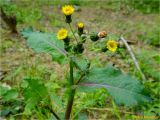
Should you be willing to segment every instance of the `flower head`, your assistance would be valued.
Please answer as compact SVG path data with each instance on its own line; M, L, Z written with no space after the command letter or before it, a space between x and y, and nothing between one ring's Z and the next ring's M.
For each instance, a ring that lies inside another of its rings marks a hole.
M84 28L84 24L81 22L80 22L77 24L78 28Z
M74 11L74 7L71 5L66 5L62 7L62 11L66 16L71 15Z
M57 34L57 38L60 40L62 40L66 38L67 38L68 34L68 31L67 30L62 28L62 29L59 30Z
M118 45L116 41L114 40L108 40L106 44L106 45L109 51L110 49L111 52L115 52L117 49L117 45Z

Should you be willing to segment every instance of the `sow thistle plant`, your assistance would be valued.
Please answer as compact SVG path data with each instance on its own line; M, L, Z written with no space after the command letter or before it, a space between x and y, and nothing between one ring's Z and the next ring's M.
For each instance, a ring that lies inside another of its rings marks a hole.
M74 105L74 97L76 92L78 94L79 91L85 92L86 91L93 90L101 88L105 88L111 96L117 105L134 106L145 103L150 101L151 99L145 89L141 82L135 79L129 75L123 73L119 70L111 65L100 67L92 66L92 61L89 61L83 53L85 48L84 49L84 44L86 44L86 41L92 41L93 44L97 44L101 41L102 43L99 52L104 52L109 51L115 54L119 46L118 41L119 40L108 38L108 34L104 31L87 34L84 32L85 26L82 22L77 23L77 30L73 31L71 24L72 20L72 15L74 12L74 7L70 5L66 5L62 7L62 12L65 16L65 21L69 26L71 32L72 32L73 36L68 36L69 30L62 28L55 34L44 33L37 31L35 31L31 28L27 28L22 31L22 36L26 39L28 44L31 48L37 52L49 53L54 58L52 59L60 64L63 63L69 64L69 69L68 67L69 75L66 79L68 84L67 89L69 90L68 95L68 104L67 102L65 113L63 118L67 120L70 119L73 103ZM54 112L54 116L58 119L61 119L58 112L58 114Z

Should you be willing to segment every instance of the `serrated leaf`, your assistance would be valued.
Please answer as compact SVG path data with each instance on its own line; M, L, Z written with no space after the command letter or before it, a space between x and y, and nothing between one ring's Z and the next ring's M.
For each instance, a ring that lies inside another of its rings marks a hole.
M54 60L59 62L63 61L67 53L66 52L64 49L64 46L63 41L58 40L55 34L44 33L36 31L35 30L34 32L32 28L28 28L24 29L21 33L22 35L27 41L28 46L32 48L34 51L44 53L42 52L47 53L48 53L52 56Z
M41 83L39 79L28 78L24 79L28 82L28 87L26 89L28 93L25 94L28 95L24 97L26 97L26 99L33 97L37 97L37 99L40 98L41 98L41 99L46 97L47 95L47 88L43 85L45 84Z
M79 57L78 59L78 56L75 60L74 58L73 61L76 67L82 71L85 72L88 68L89 70L90 65L89 61L87 59L83 59Z
M36 79L26 78L24 80L28 82L28 87L25 89L23 94L26 102L26 109L28 112L30 108L31 109L42 100L46 99L48 94L47 88L44 86L45 85L41 83L40 80Z
M122 105L130 106L133 105L138 105L138 104L150 101L150 97L144 92L144 88L142 84L137 80L133 79L131 76L124 74L119 70L116 69L111 66L107 67L101 68L92 68L91 70L85 78L81 81L79 85L83 86L83 90L85 85L86 88L87 86L87 90L90 86L93 89L102 87L107 89L110 94L114 99L117 104Z

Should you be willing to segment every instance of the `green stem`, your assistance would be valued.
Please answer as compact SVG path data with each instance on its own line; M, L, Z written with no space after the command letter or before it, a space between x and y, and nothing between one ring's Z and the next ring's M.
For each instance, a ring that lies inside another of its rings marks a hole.
M55 117L57 120L60 120L60 117L56 114L54 110L48 106L43 106L50 111Z
M73 61L71 57L70 62L70 78L69 82L70 90L70 95L68 99L68 102L65 114L65 120L69 120L70 119L70 115L72 110L73 100L74 102L75 89L72 89L72 87L74 84L73 70Z
M77 43L78 43L78 41L74 33L70 23L68 23L69 26L74 37Z
M78 85L80 81L81 81L85 74L83 72L77 81L76 84L77 85Z

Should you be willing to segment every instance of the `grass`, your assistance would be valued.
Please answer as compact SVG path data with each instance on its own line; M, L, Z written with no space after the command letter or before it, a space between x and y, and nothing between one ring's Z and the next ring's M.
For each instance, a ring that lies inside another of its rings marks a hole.
M158 7L152 8L146 1L144 5L149 9L136 7L141 3L139 1L135 7L137 9L133 9L127 0L115 2L112 0L105 2L95 2L75 0L71 0L64 2L58 1L47 1L39 0L34 2L30 0L25 0L21 2L16 1L16 4L11 7L16 14L19 20L18 25L18 31L20 31L23 27L32 25L35 29L48 32L56 32L61 26L66 26L63 22L63 16L58 6L64 4L69 3L77 5L82 10L75 13L74 16L73 26L75 27L76 22L81 21L85 23L86 27L86 31L90 28L91 31L107 30L108 33L117 34L124 34L127 39L136 43L131 46L134 51L142 69L148 80L144 83L151 92L154 102L148 105L144 105L137 110L125 108L116 107L113 102L104 89L99 90L92 93L82 93L76 96L77 101L74 106L73 112L76 115L72 118L79 119L107 119L105 118L114 119L132 119L136 118L135 112L140 111L144 112L144 116L150 115L154 116L159 115L158 106L159 108L158 99L158 93L159 87L158 83L159 79L159 72L160 56L158 55L159 47L159 28L157 27L159 24L159 18L155 11ZM4 99L2 94L0 98L1 103L0 107L3 113L3 117L9 119L28 119L32 118L45 119L46 116L43 113L42 108L39 104L37 109L34 109L34 115L27 108L24 103L25 101L23 97L22 92L27 85L26 81L23 80L25 76L29 76L35 78L39 76L46 88L57 93L55 96L60 96L66 105L66 96L67 90L61 89L65 86L64 79L61 73L66 73L67 69L67 66L60 67L57 63L52 62L51 56L47 55L38 54L35 55L26 45L25 41L19 36L13 36L6 28L5 24L3 23L4 27L0 28L1 38L1 44L0 48L1 58L0 60L1 64L1 71L5 73L0 85L6 92L10 87L12 91L8 93L8 100ZM85 53L89 59L94 59L93 65L103 66L99 61L103 61L103 65L107 65L109 60L119 68L126 72L136 75L137 78L140 78L139 74L135 71L135 68L127 52L125 55L111 55L112 57L108 60L107 54L97 54L99 53L85 51ZM63 111L63 105L58 99L55 101L57 105L56 110L58 111L61 105ZM125 8L122 3L128 4ZM125 61L120 60L121 56ZM87 41L88 46L91 41ZM9 8L7 12L11 11ZM145 10L150 12L144 12Z

